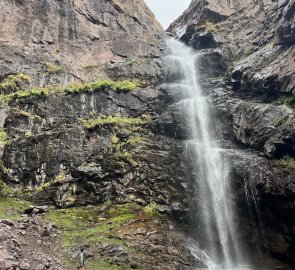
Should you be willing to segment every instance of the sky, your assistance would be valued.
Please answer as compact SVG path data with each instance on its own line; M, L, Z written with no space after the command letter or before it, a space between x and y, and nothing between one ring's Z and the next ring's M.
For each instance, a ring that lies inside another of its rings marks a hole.
M188 7L191 1L192 0L145 0L146 3L154 13L159 22L161 23L165 30L169 25L169 24L173 22L176 18L180 16L184 10Z

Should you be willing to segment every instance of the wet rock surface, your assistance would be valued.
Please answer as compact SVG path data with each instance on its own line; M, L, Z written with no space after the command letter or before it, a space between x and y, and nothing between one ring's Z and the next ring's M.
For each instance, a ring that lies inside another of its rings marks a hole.
M294 14L293 9L294 1L289 0L280 2L264 1L242 1L237 5L233 5L229 2L220 4L219 7L225 5L222 10L214 9L215 1L193 1L188 9L169 27L168 31L190 46L200 51L201 56L206 60L199 61L200 69L200 80L207 95L211 97L215 130L222 142L232 160L233 195L236 199L238 213L241 220L237 222L243 238L247 240L250 246L262 246L262 249L281 259L294 263L294 205L295 183L293 166L294 160L294 118L293 114L294 66ZM218 51L219 57L222 61L212 58L212 51ZM283 163L289 158L290 163ZM255 233L253 228L258 228ZM177 96L177 92L172 95Z

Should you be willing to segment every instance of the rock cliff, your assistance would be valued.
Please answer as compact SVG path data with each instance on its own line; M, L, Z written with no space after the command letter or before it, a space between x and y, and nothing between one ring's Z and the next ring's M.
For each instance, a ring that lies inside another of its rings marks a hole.
M160 54L160 44L159 40L163 34L163 29L155 19L152 13L143 1L137 0L125 2L116 0L106 1L33 1L15 1L5 0L0 3L1 38L0 43L1 75L2 79L11 74L25 73L30 76L32 86L43 86L47 84L58 83L64 84L74 81L87 81L109 77L139 77L147 79L156 79L159 73L155 59Z
M64 1L53 0L33 1L0 1L1 34L0 49L0 80L1 118L0 125L1 175L0 190L0 220L1 243L0 269L74 269L75 257L80 246L87 247L88 269L149 269L152 264L153 269L189 269L200 264L185 247L186 226L181 224L187 217L186 185L181 160L182 143L174 139L173 123L164 121L169 96L155 87L162 77L161 57L163 49L163 30L143 1L139 0L129 1L106 0ZM40 207L28 208L30 203L48 207L40 212Z
M294 52L295 48L294 32L295 4L294 0L277 1L213 1L193 1L189 7L168 29L170 33L201 53L200 65L201 81L207 94L211 96L213 109L215 113L215 126L219 136L225 140L225 147L229 148L228 153L232 160L233 167L232 178L235 188L235 196L242 221L238 222L241 232L250 245L259 245L276 256L294 264L294 199L295 195L294 154L294 87L295 71L294 66L295 56ZM260 228L254 233L253 227ZM246 214L249 208L251 214ZM178 114L177 107L174 112ZM171 95L177 96L177 92Z
M14 1L3 0L0 4L1 37L0 42L0 168L1 178L5 183L0 182L0 245L4 248L0 252L0 269L74 269L76 253L81 245L87 248L88 269L195 269L205 266L185 248L190 229L189 201L191 194L190 183L185 177L187 168L182 154L188 134L184 124L182 112L177 104L180 94L178 89L165 89L165 83L171 80L170 75L163 73L162 57L164 53L164 31L142 0L119 1L115 0L70 0ZM186 11L169 28L170 33L201 52L200 65L201 83L207 94L211 96L215 128L233 165L232 176L239 218L236 222L242 238L247 239L249 246L257 246L279 258L294 264L295 143L293 105L295 101L294 92L294 1L210 1L194 0ZM269 269L294 269L268 257L263 261ZM43 205L34 207L29 204Z

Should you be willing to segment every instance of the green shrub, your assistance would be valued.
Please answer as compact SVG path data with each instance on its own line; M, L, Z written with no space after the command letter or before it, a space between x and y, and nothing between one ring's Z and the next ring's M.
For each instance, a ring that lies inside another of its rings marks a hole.
M47 73L61 73L65 71L65 70L62 66L58 66L50 63L44 63L44 67L45 67Z
M0 198L5 198L9 196L11 192L10 188L1 180L0 181Z
M217 32L217 28L216 25L211 22L207 20L201 25L196 27L196 30L205 30L211 32Z
M15 91L20 90L19 85L24 82L28 83L30 82L30 78L28 76L21 73L22 74L10 75L1 83L0 84L0 92L5 91Z
M6 143L8 140L8 136L6 132L7 131L1 130L0 131L0 143Z
M27 209L31 204L30 202L14 198L7 197L3 198L4 197L0 198L0 219L18 220L25 209Z
M284 97L282 100L283 104L288 105L295 105L295 96L291 96L289 97Z
M89 72L99 68L99 66L97 65L90 64L86 65L82 68Z
M153 203L148 204L150 205L145 206L143 210L145 215L150 217L154 217L158 215L158 211L157 208L158 208L157 204Z
M132 64L136 63L136 61L132 59L130 59L126 60L124 63L123 61L123 65L134 65Z
M290 155L286 155L284 156L279 160L275 162L280 166L290 169L295 169L295 160L294 158L289 156Z

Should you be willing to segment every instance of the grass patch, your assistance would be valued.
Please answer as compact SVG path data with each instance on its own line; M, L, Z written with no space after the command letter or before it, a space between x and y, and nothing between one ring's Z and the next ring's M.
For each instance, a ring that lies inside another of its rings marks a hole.
M8 136L6 131L2 130L0 130L0 143L4 143L8 142Z
M157 204L153 203L151 203L149 204L143 208L144 214L149 217L156 217L160 214L158 212L158 208Z
M295 170L295 160L294 158L287 155L285 156L284 156L279 160L276 161L276 164L282 167L290 169Z
M131 165L133 167L137 167L138 163L135 159L134 155L132 153L132 149L142 142L142 137L139 135L134 131L134 132L128 134L128 139L124 139L123 141L115 134L112 136L107 148L108 152L112 155L116 165L121 169L124 169L127 164Z
M197 30L205 30L209 32L217 32L217 28L216 25L211 22L207 20L204 22L205 23L197 27Z
M151 122L151 117L147 115L143 115L142 117L133 118L129 117L123 117L108 115L102 115L95 119L93 119L85 120L81 119L82 122L86 128L94 128L98 126L110 125L129 126L139 126L147 124Z
M295 105L295 96L291 96L289 97L283 97L282 99L282 103L286 105L293 106L291 105Z
M44 63L44 65L46 72L50 74L61 73L65 71L64 67L56 65L49 63Z
M88 83L76 83L70 84L64 87L60 86L50 86L43 88L33 88L29 90L18 91L14 93L8 94L4 94L0 95L0 101L5 104L9 104L13 100L19 98L27 98L33 96L41 96L46 97L52 94L71 94L87 92L93 92L101 90L108 89L115 91L130 91L134 90L140 86L140 83L136 81L128 81L130 80L119 81L103 80L105 81L100 81Z
M88 72L94 71L95 70L99 68L99 65L89 64L84 66L83 65L83 69L84 69Z
M136 61L132 59L130 59L126 60L124 63L123 61L123 65L127 65L125 66L130 65L134 65L132 64L136 63Z
M124 264L116 264L111 262L105 261L102 261L98 262L91 262L87 263L87 269L90 270L129 270L134 269L136 268L132 268L128 265Z
M101 261L96 261L86 260L86 266L87 270L126 270L139 269L137 268L132 267L129 265L121 263L117 263L111 262L105 260ZM68 261L66 263L67 269L74 269L76 268L76 264L72 262Z
M21 215L24 211L26 209L31 205L30 202L25 201L14 198L2 197L0 195L0 219L17 220L21 217Z
M21 83L28 83L30 82L30 78L26 75L21 73L22 74L10 75L1 83L0 84L0 92L11 91L11 92L20 90L20 87Z
M55 223L61 231L62 245L67 248L77 248L81 246L93 246L99 242L103 242L115 244L123 244L121 240L113 238L111 232L114 229L135 218L136 216L134 213L130 212L130 208L126 206L117 206L115 211L110 208L102 212L98 207L89 207L71 208L63 210L50 210L46 217L47 221Z

